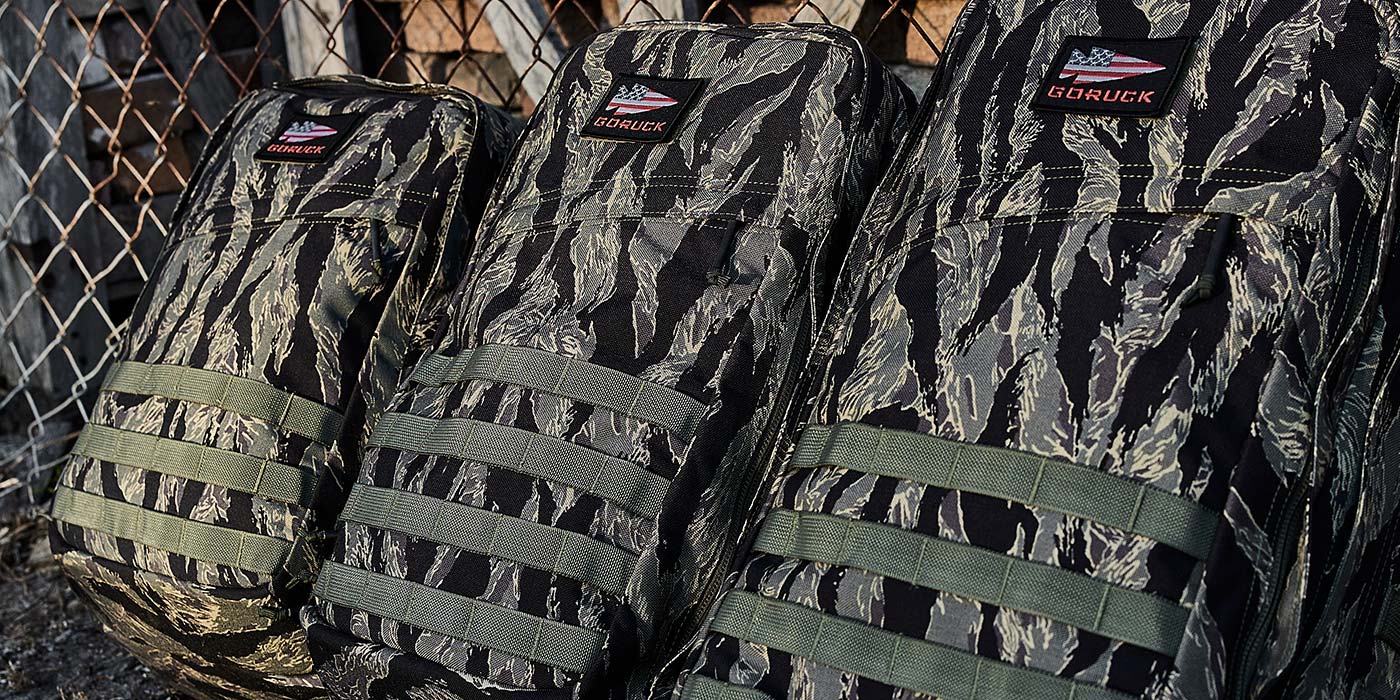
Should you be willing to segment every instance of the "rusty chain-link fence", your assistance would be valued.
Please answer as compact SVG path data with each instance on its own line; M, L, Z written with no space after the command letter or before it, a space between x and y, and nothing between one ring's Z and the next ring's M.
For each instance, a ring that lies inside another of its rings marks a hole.
M445 82L522 113L530 112L568 49L591 33L624 23L665 17L736 23L790 20L832 22L855 31L916 90L921 92L962 0L387 0L0 0L0 513L41 500L54 468L81 423L133 304L166 235L170 212L212 127L240 95L285 78L352 71L399 82Z

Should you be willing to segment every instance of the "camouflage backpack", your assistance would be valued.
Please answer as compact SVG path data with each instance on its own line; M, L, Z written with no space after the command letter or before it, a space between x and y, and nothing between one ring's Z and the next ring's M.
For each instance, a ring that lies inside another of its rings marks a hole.
M770 506L744 539L745 552L673 692L683 699L1197 700L1394 698L1400 689L1400 603L1392 593L1400 497L1400 257L1395 246L1400 15L1393 4L1364 0L1139 2L1131 0L972 0L949 43L939 76L860 226L861 256L848 262L814 352L791 451L775 464Z
M758 25L748 28L662 21L619 28L586 41L565 61L531 122L488 210L468 278L453 301L447 332L416 368L377 426L304 620L321 675L331 693L344 698L620 697L628 677L664 655L699 588L717 582L715 562L736 513L755 500L757 485L747 467L767 449L830 291L828 267L838 259L912 105L908 91L848 33L828 26Z
M298 80L249 95L217 129L175 214L176 222L141 297L87 427L81 432L54 498L52 542L63 568L115 636L147 664L171 676L184 691L202 698L297 698L322 696L294 610L305 601L332 525L357 470L358 444L398 382L398 371L426 348L449 295L465 269L471 234L517 128L510 117L455 89L408 87L355 78Z

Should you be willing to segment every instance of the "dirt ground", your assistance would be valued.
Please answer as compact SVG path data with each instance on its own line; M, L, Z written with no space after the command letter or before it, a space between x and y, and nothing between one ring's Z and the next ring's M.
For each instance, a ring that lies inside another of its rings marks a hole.
M7 700L182 700L165 690L160 679L138 663L132 656L103 634L100 624L65 581L50 556L47 534L46 504L34 504L44 499L53 472L33 469L33 462L11 460L0 463L0 522L0 698ZM0 455L11 454L15 442L0 437Z
M35 518L15 519L5 526L10 532L0 536L4 541L0 555L0 697L11 700L180 700L165 690L160 680L104 635L97 620L65 582L50 558L43 526Z

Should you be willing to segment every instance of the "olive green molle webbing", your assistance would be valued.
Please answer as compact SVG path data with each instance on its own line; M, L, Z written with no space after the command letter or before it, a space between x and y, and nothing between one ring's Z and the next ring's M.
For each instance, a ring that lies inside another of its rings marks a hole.
M266 421L279 428L326 445L332 444L340 432L342 415L319 403L281 390L262 382L204 369L171 365L123 361L118 363L109 371L103 390L108 391L158 397L208 405Z
M93 424L89 424L81 433L72 452L76 455L192 480L293 504L310 505L316 475L311 471L263 458L256 458L240 453L183 441Z
M732 591L723 598L710 630L747 642L799 656L820 664L890 685L944 698L1034 698L1038 700L1130 700L1129 696L1113 690L1015 666L821 612L798 604L764 597L747 591Z
M453 357L435 354L422 359L412 375L412 380L420 384L434 386L471 380L484 380L516 385L584 402L618 412L666 428L685 440L691 438L705 406L695 399L674 389L635 377L613 369L581 361L543 350L487 343Z
M1161 542L1203 561L1209 553L1220 516L1192 501L1147 484L1075 464L1012 450L949 441L923 434L843 422L835 426L812 426L803 431L792 460L794 468L832 466L867 473L915 481L937 487L990 496L1075 516Z
M53 517L60 521L200 561L228 566L261 574L273 574L283 564L293 544L280 539L189 520L66 487L60 486L54 498Z
M887 577L1043 617L1174 657L1177 652L1189 614L1187 609L1158 596L1115 586L1077 573L882 524L853 520L824 514L777 510L767 516L754 545L757 550L775 555L867 570Z
M467 505L400 490L357 484L353 488L342 516L343 520L404 534L491 557L511 561L589 584L614 595L622 595L636 563L635 555L584 535Z
M382 416L371 437L368 445L423 454L432 454L476 462L554 481L595 494L645 518L651 519L657 516L668 485L668 480L632 462L557 438L517 428L464 418L433 419L404 413L390 413Z
M586 671L600 651L603 639L601 633L543 618L421 584L333 562L324 565L315 587L315 594L324 601L357 609L374 615L461 640L467 643L574 672Z
M685 680L680 700L774 700L768 695L752 688L733 684L700 675L690 675Z

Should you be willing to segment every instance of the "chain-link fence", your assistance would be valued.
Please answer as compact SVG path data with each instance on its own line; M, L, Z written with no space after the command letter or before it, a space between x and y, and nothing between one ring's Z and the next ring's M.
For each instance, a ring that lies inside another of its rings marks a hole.
M353 71L394 81L449 83L519 112L530 112L568 48L597 30L658 17L737 23L790 20L831 22L852 29L917 91L922 90L961 0L369 0L0 0L0 512L36 500L83 418L132 306L168 230L170 212L212 127L241 94L288 77Z

